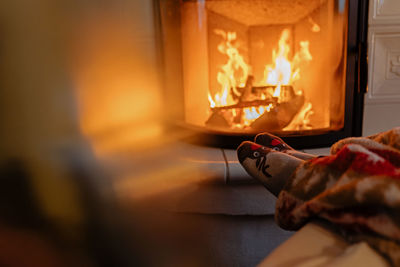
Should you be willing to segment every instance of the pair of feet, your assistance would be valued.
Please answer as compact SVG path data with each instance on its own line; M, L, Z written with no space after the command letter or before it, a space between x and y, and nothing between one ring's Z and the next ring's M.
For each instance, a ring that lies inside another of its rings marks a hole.
M281 138L268 133L263 133L255 136L255 142L245 141L237 148L237 154L239 161L244 168L250 175L258 180L272 193L277 196L284 186L286 182L298 166L305 161L317 157L314 155L308 154L297 151L284 142Z

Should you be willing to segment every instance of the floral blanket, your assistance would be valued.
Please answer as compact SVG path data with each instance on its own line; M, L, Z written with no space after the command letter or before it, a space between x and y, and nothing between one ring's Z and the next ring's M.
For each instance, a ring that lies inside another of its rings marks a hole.
M276 209L276 221L283 228L289 230L297 230L312 218L321 218L341 227L348 240L356 242L362 240L388 258L393 265L400 266L400 128L396 128L389 131L365 138L346 138L331 146L331 156L314 158L306 161L298 167L279 194Z

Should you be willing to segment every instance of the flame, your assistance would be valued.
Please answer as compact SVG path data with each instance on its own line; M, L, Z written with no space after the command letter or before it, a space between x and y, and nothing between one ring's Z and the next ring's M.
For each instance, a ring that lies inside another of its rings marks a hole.
M282 32L280 39L278 43L279 49L277 53L276 50L273 50L273 56L272 54L273 61L273 65L267 65L265 69L264 74L265 83L271 85L281 85L281 84L285 85L289 84L290 80L291 70L291 64L288 59L288 55L290 51L290 48L288 42L290 35L290 31L286 29Z
M215 102L211 96L209 92L208 94L208 99L210 103L210 107L212 108L216 107L216 103Z
M215 29L214 33L223 37L224 41L223 43L219 44L217 48L219 52L229 57L226 64L222 66L220 70L217 75L217 80L221 87L221 91L216 93L213 97L209 94L208 98L210 103L210 107L226 106L227 105L235 104L235 102L230 95L229 92L231 88L237 93L237 87L245 85L247 78L249 74L249 65L245 61L243 57L239 52L238 48L234 46L233 42L237 39L236 32L225 32L219 29Z
M238 99L235 102L233 94L237 96L243 94L237 89L243 89L249 76L250 68L243 58L234 42L237 38L236 32L226 32L217 28L214 33L221 36L224 40L217 48L219 52L228 57L226 64L222 65L217 75L217 80L220 87L218 92L214 94L208 93L208 99L211 108L237 104ZM300 49L295 54L291 60L289 60L291 31L288 29L284 29L281 34L277 49L272 51L272 63L265 66L264 72L264 76L260 84L264 86L275 86L273 97L278 98L277 102L288 101L281 96L282 87L292 85L296 80L300 79L300 63L312 60L308 41L302 41L299 43ZM275 106L271 103L268 105L264 105L236 109L227 110L225 114L229 114L231 121L239 115L241 118L241 123L232 122L233 127L241 127L248 126L263 114L270 111ZM300 121L310 115L312 106L305 105L304 111L297 115L297 120ZM266 100L267 96L265 91L259 95L257 99L262 100ZM299 95L303 93L300 89L296 94ZM295 128L301 127L297 122Z
M264 74L263 82L267 85L272 85L276 86L273 96L279 98L281 91L281 85L288 85L299 79L300 79L300 72L299 63L306 61L311 61L312 57L309 51L309 41L300 41L300 51L295 54L291 62L288 57L290 52L290 47L289 43L290 35L290 29L286 29L282 31L280 39L278 43L278 51L274 50L272 55L273 63L265 67Z
M314 114L312 110L312 104L309 102L304 104L302 108L289 124L284 128L283 129L284 131L303 130L307 130L312 129L312 127L310 123L310 116Z
M251 124L251 123L262 115L266 112L268 112L273 108L273 104L272 103L266 106L253 107L245 108L243 109L244 113L244 121L243 123L247 126Z

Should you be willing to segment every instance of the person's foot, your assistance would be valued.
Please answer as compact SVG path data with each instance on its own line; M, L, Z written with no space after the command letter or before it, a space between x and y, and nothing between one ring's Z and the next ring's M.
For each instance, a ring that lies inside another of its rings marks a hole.
M241 164L250 175L258 180L273 194L277 196L284 186L286 182L299 165L304 162L303 160L290 155L253 142L245 141L238 147L237 151L238 159Z
M284 142L281 138L274 135L266 132L267 133L262 133L257 135L255 138L255 143L259 144L266 147L277 151L282 152L303 160L308 160L317 157L316 155L309 154L298 151L294 149Z

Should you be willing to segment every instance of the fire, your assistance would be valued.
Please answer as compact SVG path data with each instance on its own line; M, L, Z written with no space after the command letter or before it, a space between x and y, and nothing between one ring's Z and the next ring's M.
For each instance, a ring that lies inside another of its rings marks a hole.
M289 85L300 78L300 74L299 63L303 61L311 61L312 57L309 51L309 41L304 41L300 42L300 51L296 53L291 63L288 57L290 52L289 40L290 38L290 31L286 28L282 33L280 39L278 43L278 51L273 50L272 54L273 64L267 65L264 71L264 77L263 82L268 85L272 85L276 86L273 96L279 98L281 93L281 85Z
M265 66L264 72L264 76L256 87L261 91L256 94L253 83L253 77L250 73L250 67L239 52L238 47L234 45L237 38L236 32L226 32L217 29L213 32L221 37L225 40L217 46L218 51L228 57L227 62L220 67L220 71L217 74L217 81L220 86L220 90L213 95L209 91L208 98L211 109L220 108L224 117L232 127L239 127L244 128L249 126L264 114L269 112L282 102L288 102L293 95L302 96L303 92L301 89L294 91L292 84L300 78L300 64L312 60L308 41L301 41L299 44L300 48L290 60L291 48L290 43L291 31L288 29L283 30L279 39L277 49L272 51L272 63ZM309 103L305 103L303 109L296 116L296 123L287 126L285 129L296 128L301 128L303 124L298 122L304 119L307 119L312 112L312 105ZM289 87L294 93L288 95L283 93ZM272 87L273 92L268 93Z
M209 94L208 98L210 103L210 107L216 107L228 105L235 104L235 101L230 96L229 92L231 88L235 91L238 86L244 86L245 83L249 74L249 66L245 62L242 55L239 53L238 48L233 45L233 43L237 38L236 32L225 32L221 30L217 29L214 32L214 33L223 37L225 41L218 46L218 51L223 54L228 56L228 60L226 64L221 67L221 71L218 72L217 76L217 80L221 87L221 91L217 93L213 97ZM242 75L238 76L241 71Z
M245 116L244 123L246 126L249 125L254 120L258 118L263 114L266 112L269 112L273 106L274 105L270 104L267 106L261 106L257 107L245 108L243 109L244 111Z
M282 129L285 131L296 130L307 130L312 128L310 125L310 116L314 113L312 110L312 104L308 102L303 106L301 110L293 119L289 125Z
M277 91L281 84L288 85L290 81L292 70L291 63L288 59L289 51L290 53L290 48L288 43L290 35L289 34L289 30L285 29L282 33L278 45L279 49L277 53L275 49L272 54L273 61L273 65L267 65L264 72L264 76L265 84L273 85L277 85Z

